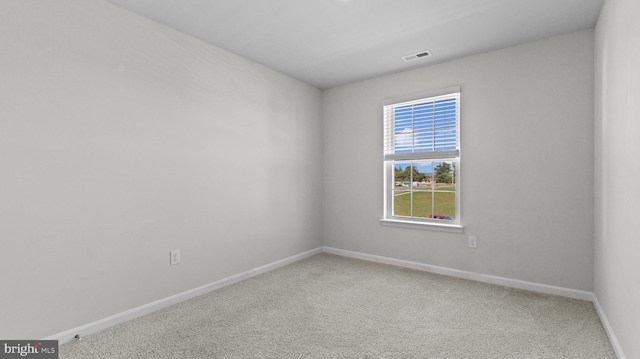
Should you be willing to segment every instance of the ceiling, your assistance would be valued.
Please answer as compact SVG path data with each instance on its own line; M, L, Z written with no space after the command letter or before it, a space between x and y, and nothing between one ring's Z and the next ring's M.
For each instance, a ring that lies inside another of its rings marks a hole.
M593 27L597 20L604 0L106 0L112 3L199 39L247 58L319 88L324 89L511 46L517 44L551 37ZM426 51L433 54L407 63L401 57Z

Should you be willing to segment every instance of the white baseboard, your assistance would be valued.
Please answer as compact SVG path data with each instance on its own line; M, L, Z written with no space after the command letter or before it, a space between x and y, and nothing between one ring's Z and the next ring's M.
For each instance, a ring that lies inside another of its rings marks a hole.
M500 285L508 287L522 289L587 301L593 301L593 293L584 291L560 287L508 278L483 274L414 262L351 251L338 249L329 247L323 247L323 252L366 260L408 268L426 271L439 274L488 283Z
M345 250L328 247L323 247L323 252L354 258L419 270L482 282L543 293L592 302L607 334L618 359L626 359L626 358L608 321L604 312L597 299L596 295L592 292L578 290L507 278L454 269L415 262Z
M88 335L156 311L224 287L258 275L276 269L322 252L322 246L315 249L302 253L226 278L165 298L114 315L103 319L44 338L44 340L58 340L61 345L74 339L76 335L83 337Z
M627 359L618 341L608 320L604 312L604 311L599 302L596 295L594 293L593 299L593 303L597 313L610 340L610 342L618 358L619 359Z
M581 300L589 301L593 303L618 358L622 359L626 358L607 319L605 314L594 293L572 289L477 273L386 257L328 247L321 247L305 252L205 285L129 310L114 315L97 321L44 338L44 340L58 340L61 345L74 339L76 335L82 337L159 310L221 288L284 266L323 252L354 258L419 270L482 282L566 297Z

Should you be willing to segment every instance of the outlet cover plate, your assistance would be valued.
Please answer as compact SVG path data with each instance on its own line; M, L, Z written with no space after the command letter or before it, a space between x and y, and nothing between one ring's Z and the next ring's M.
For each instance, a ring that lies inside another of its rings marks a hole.
M174 250L171 250L170 253L170 265L176 265L180 263L181 259L180 250L178 249Z

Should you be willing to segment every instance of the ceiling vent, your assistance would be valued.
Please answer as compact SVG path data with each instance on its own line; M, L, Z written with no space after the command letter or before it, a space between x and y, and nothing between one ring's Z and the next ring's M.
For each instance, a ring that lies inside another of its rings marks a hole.
M401 58L406 62L407 62L415 60L422 58L430 57L432 54L428 51L424 51L422 52L410 55L404 56Z

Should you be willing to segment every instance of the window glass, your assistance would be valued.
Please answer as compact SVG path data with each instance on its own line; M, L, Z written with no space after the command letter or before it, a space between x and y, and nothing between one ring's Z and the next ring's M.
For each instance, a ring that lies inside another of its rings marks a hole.
M459 144L460 133L459 119L460 98L459 87L457 91L395 103L392 102L384 105L384 144L385 186L385 218L391 219L396 218L427 223L452 223L459 224L459 170L460 157Z

